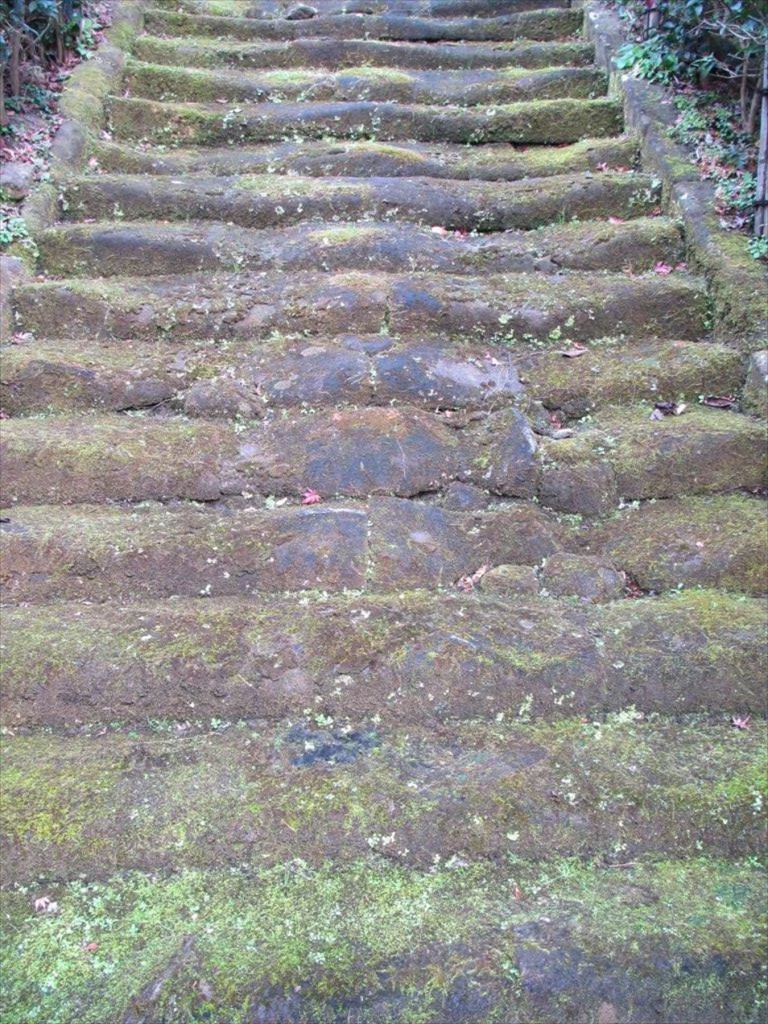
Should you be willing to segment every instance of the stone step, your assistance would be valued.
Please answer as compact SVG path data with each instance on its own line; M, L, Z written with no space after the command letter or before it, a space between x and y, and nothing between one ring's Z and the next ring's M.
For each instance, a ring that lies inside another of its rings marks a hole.
M137 59L150 63L169 64L178 67L232 67L240 69L276 70L282 68L313 67L337 71L341 68L365 65L376 67L436 70L518 67L532 69L559 66L591 66L594 62L594 45L586 42L538 42L522 41L498 44L470 43L409 43L374 40L343 40L307 39L285 42L244 43L201 38L169 39L144 35L136 40L132 52Z
M89 722L145 723L148 718L194 720L255 718L276 719L311 712L343 721L434 726L443 720L558 719L635 707L641 713L765 714L767 660L764 601L703 590L688 590L675 595L593 605L533 596L506 600L474 594L438 595L423 591L386 596L345 595L290 598L161 601L135 605L66 603L4 609L2 677L4 681L3 722L7 727L76 726Z
M47 275L101 277L182 274L204 271L263 270L285 273L296 270L340 272L369 268L389 273L411 271L454 274L558 273L567 268L581 271L629 268L636 273L653 269L660 262L673 266L683 257L681 235L674 221L663 218L640 218L619 224L581 220L528 232L509 230L502 233L454 233L439 226L431 227L384 221L311 222L287 228L258 230L204 222L131 224L108 222L57 226L37 236L42 266ZM397 215L427 218L415 204L408 209L406 186L403 208L397 208ZM289 221L305 214L281 204ZM494 209L481 211L492 218Z
M409 405L427 409L496 409L531 397L566 422L607 406L641 400L697 400L702 393L738 393L745 380L741 354L717 344L666 342L594 345L581 361L562 357L562 350L550 353L495 353L484 346L413 340L401 342L383 335L349 335L334 339L277 338L258 343L232 342L222 345L203 342L175 345L164 342L21 341L0 349L0 380L3 410L10 417L81 411L120 411L164 406L204 418L260 418L282 408L316 409L346 405Z
M458 145L405 143L385 144L372 141L307 142L219 149L212 147L198 149L146 150L104 141L93 141L94 159L103 171L115 173L172 175L285 174L307 176L356 176L421 177L502 181L599 170L603 168L626 169L633 167L637 160L637 142L629 138L585 139L562 147L535 147L517 149L502 143L470 148Z
M313 866L290 856L276 865L117 874L108 879L13 888L5 898L7 925L13 936L13 955L8 957L5 986L21 1020L163 1021L183 1005L188 1020L278 1021L282 1024L367 1024L439 1021L443 1024L480 1024L484 1021L626 1021L632 1024L757 1020L755 984L763 957L762 931L754 912L764 899L764 876L754 859L726 863L703 854L686 860L630 861L622 868L553 857L540 864L514 859L511 867L473 864L463 857L433 864L430 870L399 863L397 838L390 840L388 811L373 838L387 839L386 856L370 853L351 864ZM34 912L38 893L55 902L54 913ZM205 841L220 841L216 824Z
M356 728L322 718L272 723L221 723L213 731L159 721L153 728L67 735L36 733L4 738L2 872L4 886L87 877L91 880L130 870L158 871L243 866L262 868L294 857L316 867L332 859L338 869L360 858L378 855L405 866L428 868L455 858L477 863L502 861L511 853L528 865L558 857L592 858L609 865L646 858L694 857L705 843L710 857L739 859L761 853L765 814L755 814L756 785L765 767L765 723L743 733L728 727L727 720L682 722L624 714L588 723L569 719L555 726L509 722L450 726L441 731ZM381 847L382 834L395 837Z
M165 406L204 418L260 418L286 408L315 409L346 405L408 405L429 409L496 409L524 399L524 391L564 420L612 405L639 400L653 401L670 397L695 401L704 392L714 394L719 387L736 394L744 382L743 360L739 353L717 344L676 342L632 343L624 347L596 345L582 363L564 359L560 352L523 354L495 353L486 347L413 340L401 343L389 337L348 335L337 339L276 339L253 345L235 342L220 346L205 341L183 345L126 341L95 343L67 340L40 343L27 340L1 349L0 379L4 412L11 417L82 411L121 411Z
M616 508L620 501L758 489L765 486L765 460L760 422L738 414L700 408L663 421L649 420L648 407L604 412L599 423L588 422L570 439L542 438L538 446L521 412L512 408L478 418L401 408L338 409L330 416L321 411L251 426L140 415L9 420L3 424L3 504L61 504L159 500L213 501L232 496L300 498L310 488L326 499L384 494L406 497L444 491L453 482L471 483L501 496L532 498L560 512L598 515Z
M522 357L515 355L515 367L528 393L547 408L557 410L563 419L585 416L608 405L629 404L640 401L696 401L705 395L738 396L744 386L745 372L743 358L738 352L723 345L691 341L633 342L621 344L610 338L599 340L578 358L563 357L562 352L569 349L547 350Z
M469 106L567 98L589 99L605 95L607 90L606 75L594 68L583 67L534 70L511 68L499 70L461 71L395 71L385 68L367 67L351 68L335 73L303 69L266 72L259 75L245 74L241 71L215 71L129 61L126 67L125 84L131 96L165 101L228 102L354 102L367 101Z
M502 142L520 145L574 143L586 138L616 135L623 130L623 113L620 103L614 98L542 100L486 107L443 106L435 109L425 105L369 102L339 103L312 102L271 104L257 103L228 109L216 104L177 104L112 96L108 102L111 120L117 140L142 140L162 145L235 145L292 140L367 139L382 141L412 140L419 142L459 143L471 145Z
M649 418L648 407L630 411L622 409L604 412L597 422L588 423L572 438L557 441L542 437L538 456L542 466L538 498L545 505L563 512L596 515L616 507L618 496L629 501L739 490L760 490L766 487L766 456L760 445L756 421L740 414L703 408L687 410L684 415L665 417L661 422Z
M370 39L412 42L486 42L526 40L533 41L559 41L578 34L583 24L583 11L574 9L558 8L508 13L504 16L479 19L472 16L450 20L388 13L380 14L351 14L345 17L319 15L312 18L291 20L280 18L241 17L237 18L155 9L145 11L144 20L147 31L160 36L201 36L249 41L254 40L289 41L307 38L319 38L333 40L361 40Z
M58 506L14 507L1 513L3 601L29 603L74 600L127 602L175 597L234 597L305 590L338 592L350 589L380 592L425 589L459 590L481 566L487 570L477 584L482 593L507 598L542 594L598 603L621 599L627 594L624 572L638 585L654 593L685 586L711 586L759 595L768 591L764 502L739 495L669 500L624 509L603 520L574 524L527 503L489 508L493 496L476 488L450 487L443 504L384 498L371 500L368 505L219 509L141 505L133 509L98 506L70 508ZM476 511L453 510L464 502L475 503Z
M213 220L250 228L280 228L311 221L328 221L318 229L333 232L333 222L396 221L454 230L495 232L513 229L528 230L557 222L643 215L657 211L660 199L654 178L635 172L591 174L563 175L517 182L468 182L415 178L307 178L255 176L168 178L164 176L99 175L77 178L62 185L61 194L66 218L76 220ZM346 237L360 228L345 226Z
M624 336L695 339L703 332L707 300L701 282L682 273L633 275L592 273L487 275L483 277L410 274L405 276L365 273L284 275L208 273L203 275L47 282L20 286L13 291L18 329L41 336L96 340L156 340L159 334L167 340L225 338L254 339L294 333L327 337L349 333L452 339L517 348L543 343L562 349L565 342Z
M400 16L448 18L473 17L478 18L501 17L510 14L510 0L314 0L312 7L322 16L349 14L395 14ZM288 0L193 0L154 0L153 6L157 8L169 7L173 10L196 14L216 15L220 17L282 18L296 5ZM571 0L513 0L513 12L570 7Z

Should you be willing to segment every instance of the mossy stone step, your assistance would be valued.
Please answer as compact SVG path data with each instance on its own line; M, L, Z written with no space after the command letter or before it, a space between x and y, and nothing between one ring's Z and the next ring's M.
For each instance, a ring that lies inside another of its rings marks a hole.
M367 589L378 593L416 588L455 590L481 567L486 571L477 584L483 593L525 596L542 592L597 602L623 599L627 577L645 589L659 592L685 586L708 586L760 595L768 590L764 509L759 499L737 495L652 502L618 511L604 520L573 524L531 504L509 503L490 508L492 495L471 489L477 511L453 511L451 490L442 504L390 498L371 499L367 505L300 507L213 509L145 504L132 508L81 506L16 507L3 511L1 531L4 601L40 603L58 600L125 601L171 597L232 597L285 591Z
M144 140L163 145L237 145L295 140L346 139L359 140L441 142L475 145L502 142L520 145L574 143L583 139L620 134L623 128L623 112L619 101L612 98L539 100L488 107L431 106L373 102L252 104L226 109L220 105L162 103L140 98L111 97L108 103L116 140Z
M518 400L528 404L524 391L567 422L601 408L635 400L655 401L667 394L695 402L703 390L713 394L720 388L736 394L744 381L743 359L725 346L700 342L615 343L614 339L596 342L580 362L562 356L562 350L542 353L496 352L486 346L438 341L398 340L382 335L349 335L338 338L275 338L257 342L138 342L26 341L0 349L0 380L4 386L3 409L14 416L81 411L122 411L162 406L202 418L261 418L280 408L322 409L343 405L409 405L427 409L498 409Z
M218 149L213 147L195 149L146 150L101 140L93 143L94 160L106 172L178 175L196 173L220 175L237 174L286 174L308 176L354 176L425 177L503 181L598 170L602 167L631 168L637 161L637 142L630 138L589 139L555 148L545 146L516 149L502 143L469 148L457 145L410 143L386 144L373 141L314 142L308 141Z
M363 40L373 38L380 40L430 42L487 42L524 40L539 41L557 41L578 34L583 24L583 11L574 9L559 8L507 13L504 17L443 19L395 14L356 14L345 17L323 16L295 20L248 17L235 18L150 8L144 15L147 31L160 35L219 37L248 41L255 40L287 41L308 38Z
M483 18L500 17L509 14L509 0L313 0L312 6L322 16L371 13L416 17L458 18L469 17ZM201 0L154 0L153 6L157 8L168 8L193 14L215 15L220 17L283 18L295 4L288 0ZM514 0L515 12L568 7L572 0Z
M554 858L600 858L608 866L644 858L695 857L703 846L711 857L740 858L761 853L766 814L758 808L766 767L766 724L739 733L725 719L676 721L626 710L588 723L573 718L554 725L510 721L455 724L435 732L418 726L408 730L341 725L320 714L275 723L215 721L214 726L156 720L147 727L94 728L62 735L39 733L6 737L2 782L2 884L71 880L83 875L92 880L131 870L159 871L240 866L264 869L295 857L317 868L331 860L339 869L373 852L403 866L428 868L455 859L473 863L504 862L511 855L529 871Z
M516 365L529 394L550 409L556 409L567 417L582 417L608 405L630 404L639 401L649 402L679 400L698 401L704 394L737 396L743 387L745 375L743 355L728 346L697 341L634 341L629 344L608 338L599 340L577 358L563 357L562 352L569 349L547 350L516 359Z
M483 1024L490 1020L561 1024L614 1018L632 1024L688 1024L692 1019L760 1022L759 977L764 935L753 913L765 897L764 877L754 864L707 858L633 864L621 870L554 857L545 864L494 867L442 861L427 872L370 854L351 865L314 867L293 859L270 868L191 870L169 875L130 873L101 882L80 881L46 887L59 912L36 914L31 903L43 886L13 890L4 898L12 937L4 973L4 988L13 1012L8 1024L58 1019L100 1024L116 1014L128 1024L203 1020L207 1015L236 1024L278 1019L287 1024L407 1024L415 1020L457 1024Z
M461 431L450 417L411 409L365 408L315 414L243 429L244 425L134 416L58 417L9 421L4 432L4 503L33 504L184 499L216 500L225 495L251 493L296 496L313 487L326 496L364 497L372 493L391 493L406 496L437 490L458 479L481 479L497 493L530 497L535 491L537 472L535 439L521 412L512 408Z
M527 230L562 221L639 216L658 209L659 195L652 177L635 172L594 174L587 172L583 175L563 175L517 182L470 182L415 178L314 178L251 176L168 178L164 176L93 175L74 179L62 185L65 216L71 220L93 219L108 220L116 214L120 220L212 220L252 228L278 228L317 220L330 222L325 230L333 231L333 222L404 222L455 230L491 232L519 229Z
M275 332L327 336L349 333L443 338L514 347L548 344L559 349L565 340L580 341L611 336L694 339L703 333L707 302L701 282L681 272L666 276L595 273L487 275L483 277L410 273L403 275L352 272L291 275L249 273L172 276L157 279L123 278L36 283L18 287L13 294L19 329L43 337L156 340L159 333L168 340L224 338L256 339L269 337Z
M690 589L677 595L592 605L532 596L503 600L478 594L437 595L422 590L387 596L350 595L253 599L183 599L133 605L64 603L50 606L8 607L4 612L3 721L6 726L74 726L89 722L143 723L149 718L198 719L283 718L309 710L340 720L433 725L443 721L512 718L525 714L546 720L619 710L633 704L642 713L765 714L768 658L764 641L766 618L763 600Z
M304 67L326 68L333 71L363 65L420 70L457 70L501 67L544 68L556 66L592 66L594 62L594 45L586 42L518 42L503 44L408 43L373 40L319 40L308 39L282 43L236 43L204 38L168 39L144 35L136 40L132 53L139 60L182 67L228 67L265 70Z
M481 71L408 71L369 67L349 68L334 74L321 70L283 70L248 76L242 71L221 71L175 67L129 60L126 66L125 83L135 97L176 101L219 102L223 100L251 102L320 101L368 101L470 106L544 99L577 98L587 99L605 95L607 88L606 75L594 68L556 68L529 71L515 68Z
M329 416L322 412L250 427L186 419L141 416L61 417L9 420L3 429L5 503L34 504L185 499L208 501L243 493L299 497L310 487L325 496L364 497L374 493L407 497L444 489L453 481L471 482L503 496L530 498L537 494L545 505L567 513L599 514L617 506L621 497L632 500L763 488L766 468L761 423L739 414L703 409L658 422L649 419L647 408L607 411L569 439L536 441L521 412L510 409L466 422L449 413L442 415L405 408L341 409Z
M537 272L549 275L567 269L586 271L630 267L637 273L653 269L660 261L672 266L683 257L682 240L677 225L667 218L638 218L625 223L578 221L527 232L508 230L503 233L452 234L450 229L383 220L308 222L279 229L256 230L206 222L128 224L109 222L56 226L36 237L43 269L50 276L74 277L153 276L215 270L271 271L284 274L295 270L340 272L366 268L389 273L408 271L460 274ZM293 197L279 203L290 223L305 215ZM405 208L397 208L397 217L411 216L427 218L415 206L408 210L406 197ZM483 211L483 216L492 216L496 211Z
M599 514L616 506L618 496L630 500L674 497L687 494L709 494L740 490L760 490L765 487L768 464L759 437L759 424L747 416L702 408L689 410L682 416L674 416L658 421L650 419L647 408L628 410L620 408L602 413L598 422L588 425L571 438L557 441L542 437L539 455L542 465L539 493L540 500L549 507L568 513Z

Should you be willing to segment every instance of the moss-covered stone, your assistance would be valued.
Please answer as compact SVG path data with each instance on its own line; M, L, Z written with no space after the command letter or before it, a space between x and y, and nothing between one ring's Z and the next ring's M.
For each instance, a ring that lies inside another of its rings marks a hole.
M759 1022L761 928L754 911L764 899L763 878L754 867L702 859L685 864L671 861L616 872L555 860L544 869L495 872L475 867L440 867L426 873L376 861L362 861L343 870L312 869L299 862L254 871L188 872L161 878L133 873L101 883L76 882L51 888L59 913L37 915L28 907L35 892L13 892L4 901L15 931L2 981L13 1024L37 1020L61 1024L76 1017L85 1024L98 1024L116 1011L128 1020L201 1022L212 1013L234 1024L279 1011L283 1020L331 1024L343 1017L358 1024L488 1022L593 1019L606 1001L633 1024L645 1020L654 1006L670 1024L717 1012L719 1018Z
M353 721L379 715L384 721L419 722L516 714L523 708L540 717L619 708L634 702L644 711L756 713L764 708L764 611L759 601L711 592L686 591L679 596L590 607L538 598L508 602L415 592L389 597L344 597L278 601L178 601L116 608L73 605L6 610L4 639L5 717L7 724L69 724L91 720L144 720L147 716L278 717L313 706L334 717L347 716Z
M292 724L214 722L212 731L155 720L140 730L115 725L111 734L18 736L7 740L3 777L3 884L76 877L103 878L117 871L218 867L242 864L269 866L294 856L317 866L329 859L343 865L373 851L402 864L428 866L455 858L500 861L511 853L525 862L549 856L600 857L610 864L645 856L695 855L696 850L727 856L759 852L765 823L762 802L766 797L764 728L759 722L747 733L697 719L678 724L629 711L587 724L567 720L556 726L501 722L452 726L438 738L419 727L408 731L340 729L321 715Z

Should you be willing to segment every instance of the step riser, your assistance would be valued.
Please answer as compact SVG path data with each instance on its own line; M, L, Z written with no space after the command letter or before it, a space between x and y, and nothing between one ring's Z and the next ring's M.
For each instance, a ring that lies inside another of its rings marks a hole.
M369 69L351 69L346 74L301 76L294 74L282 84L276 76L246 79L241 76L154 65L130 64L125 82L132 96L142 98L211 103L225 99L231 102L340 102L398 102L407 104L456 105L465 106L501 104L525 101L570 98L592 99L605 95L607 83L603 73L587 68L566 68L525 74L513 77L499 73L490 73L475 83L463 81L453 73L394 74L389 70L376 73Z
M621 106L613 99L543 101L499 107L492 118L481 108L445 107L435 111L427 107L369 103L329 104L265 104L240 112L211 111L201 107L156 103L146 100L113 98L110 102L110 117L117 139L129 140L147 139L157 144L212 145L273 142L285 139L372 139L383 141L410 139L420 142L441 142L471 144L503 142L525 145L574 143L586 138L616 135L624 129Z
M581 549L657 591L683 586L714 586L760 595L768 590L764 510L759 501L737 498L660 503L659 509L647 505L636 515L576 529L561 526L553 515L528 507L472 513L447 512L434 506L384 498L360 509L285 509L272 513L249 511L234 517L203 511L169 511L145 508L136 512L21 508L8 510L1 528L3 601L41 604L57 600L130 601L176 597L236 597L301 590L395 592L418 588L456 590L458 582L481 567L516 566L506 597L553 592L566 596L570 581L532 570L558 551ZM615 591L594 595L593 601L624 598L620 581ZM493 594L493 577L479 584L482 594ZM720 529L715 521L718 510L727 518Z
M93 219L106 220L118 213L121 219L190 220L213 220L256 229L285 227L310 221L376 221L413 223L455 230L494 232L516 229L528 230L556 222L644 215L658 209L659 195L651 178L633 173L620 175L606 174L588 178L551 178L537 183L459 183L412 179L373 179L361 182L307 179L295 181L265 177L196 178L168 183L164 178L82 178L62 190L66 215L71 220Z
M559 66L591 66L594 62L594 45L586 43L520 43L501 48L481 45L388 43L370 40L339 41L327 40L305 40L292 43L249 46L215 47L140 36L133 49L134 56L143 61L183 67L227 67L241 69L273 70L291 68L325 68L332 71L361 65L418 70L456 70L511 67L538 69Z
M385 41L444 42L485 42L527 40L548 42L561 40L577 34L582 27L583 15L581 11L558 9L550 11L512 13L503 18L476 19L470 18L453 21L443 21L397 15L381 16L359 15L331 19L322 17L293 21L246 18L242 19L168 12L148 11L144 18L147 31L161 35L200 36L244 40L288 41L309 38L360 40L372 37Z
M485 748L476 746L484 731L454 730L449 743L426 733L356 733L346 740L340 732L286 723L270 728L236 728L193 737L144 730L133 738L117 732L101 737L23 736L4 740L7 781L4 787L2 869L4 883L38 883L40 878L104 877L120 871L272 863L299 857L308 863L346 863L370 853L369 839L384 816L404 855L401 862L426 868L455 856L504 861L514 831L516 858L535 861L560 856L614 859L616 845L623 849L622 861L651 853L657 856L691 856L705 840L711 855L739 858L760 852L765 831L753 811L748 786L762 768L759 735L737 736L718 726L607 725L555 730L498 725ZM722 780L727 776L736 799L710 780L704 749L717 749ZM190 798L196 805L180 849L178 840L179 817ZM190 763L205 782L204 794L190 780ZM58 828L45 829L54 800ZM626 762L641 768L634 779L627 777ZM136 806L147 809L139 823L131 813ZM688 778L679 769L683 758L688 766ZM261 811L266 804L273 810L268 819Z
M525 348L531 342L557 343L565 339L580 341L618 335L694 339L701 334L706 313L705 296L696 283L684 278L597 276L587 281L555 275L510 275L503 279L462 277L438 282L425 276L374 281L348 275L307 276L301 283L289 279L264 281L243 275L237 282L207 278L155 290L150 283L116 288L110 281L79 287L74 282L17 288L14 296L19 329L43 337L170 340L216 338L255 339L268 337L274 332L332 336L347 332L456 339Z
M641 712L765 713L766 659L762 603L703 593L588 608L563 603L553 618L551 601L502 604L445 597L437 605L430 595L375 600L355 598L299 606L270 598L268 604L179 603L115 609L87 607L7 609L4 616L4 720L9 726L60 725L101 721L142 722L148 717L211 719L283 718L310 707L332 717L356 721L378 714L384 724L519 716L521 706L534 718L556 718L635 706ZM685 677L679 676L682 651L685 655Z
M516 151L502 144L491 148L429 147L410 143L397 146L372 143L345 143L333 145L318 143L285 143L281 145L223 150L210 149L196 152L147 152L103 142L94 144L95 155L103 171L177 176L189 173L217 174L297 174L302 176L425 177L442 179L506 181L598 170L600 166L631 168L637 161L637 145L633 139L590 140L554 149L547 147Z

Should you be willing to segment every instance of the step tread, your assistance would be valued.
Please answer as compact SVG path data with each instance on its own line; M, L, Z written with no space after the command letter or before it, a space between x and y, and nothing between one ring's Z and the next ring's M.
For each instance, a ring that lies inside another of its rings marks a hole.
M113 96L107 101L115 137L120 140L148 140L156 144L213 145L286 141L286 137L296 139L374 139L382 141L412 141L481 144L489 142L505 142L518 145L575 143L584 138L619 135L623 128L623 107L616 98L532 100L485 107L441 106L433 109L430 105L359 101L352 102L246 103L226 108L219 104L162 102L146 99Z
M539 99L590 98L607 93L607 82L604 73L595 68L563 67L527 70L515 68L468 71L401 71L363 66L332 73L323 70L301 69L254 73L230 70L194 69L140 62L128 59L124 81L132 96L173 101L222 102L226 100L250 102L321 101L364 101L443 104L471 106Z
M376 850L404 865L426 867L455 858L499 862L510 850L527 863L558 857L603 858L606 863L697 855L697 843L706 843L711 855L738 859L761 852L762 820L754 814L754 785L765 765L766 724L737 732L726 720L680 722L626 712L588 723L567 719L555 726L504 721L448 726L439 735L418 725L407 730L353 727L322 717L274 723L219 723L217 729L156 720L150 727L60 735L14 735L4 738L3 873L5 884L40 879L103 878L120 871L273 864L297 856L316 866L331 858L339 867ZM377 844L383 824L396 843Z
M543 146L514 149L503 143L471 147L441 143L421 144L412 142L380 143L375 141L303 142L285 142L275 145L240 145L236 148L215 148L157 150L132 148L124 144L93 140L95 159L105 172L182 175L198 173L220 175L243 173L299 174L305 176L412 176L503 181L598 169L602 166L615 168L635 166L638 144L630 138L589 139L555 148Z
M91 605L77 603L4 608L4 722L8 727L81 725L87 722L144 722L149 717L180 719L283 718L316 709L331 717L358 722L378 716L384 724L435 723L445 720L515 718L522 712L538 720L614 711L633 705L642 713L766 714L765 601L704 590L688 590L676 595L598 605L530 596L502 600L478 594L438 595L420 590L385 596L347 595L296 598L184 599L137 604Z
M581 30L584 12L575 9L559 8L507 13L504 17L445 19L394 14L351 14L345 17L324 16L321 11L313 18L292 20L277 18L240 17L235 19L204 14L191 14L181 11L168 11L150 7L145 14L145 25L149 31L161 34L229 37L240 40L295 40L305 38L348 39L366 39L372 36L381 40L440 42L453 41L464 42L469 41L488 42L525 40L536 41L560 41L574 36Z
M609 273L462 275L357 272L291 275L239 274L170 275L162 278L115 278L91 281L74 279L25 285L14 292L20 330L78 339L91 333L95 340L157 338L158 328L166 339L223 337L246 338L268 337L274 332L324 336L354 332L463 339L518 348L547 341L560 349L561 342L636 335L685 339L697 338L703 333L706 304L703 282L687 273L630 275Z
M43 888L13 890L7 901L15 948L8 960L6 987L21 1019L67 1017L92 1024L118 1015L126 1021L139 1020L151 992L158 1016L189 1006L189 1019L213 1013L236 1024L244 1024L262 1012L291 1023L329 1024L342 1019L362 1024L419 1019L452 1024L477 1024L491 1014L502 1020L576 1020L611 1016L636 1024L660 1017L668 1024L687 1024L691 1019L752 1020L763 935L752 909L764 902L764 878L750 862L730 863L703 856L613 869L558 858L526 868L463 866L461 858L426 871L397 864L393 858L361 859L348 866L314 867L291 859L271 867L187 871L170 875L130 873L99 882L49 886L57 913L35 913L32 900ZM52 985L40 986L43 969Z
M635 274L656 267L660 262L674 267L684 256L678 225L671 218L641 217L632 193L628 205L632 220L577 221L534 229L533 233L511 228L502 232L458 230L444 226L445 217L430 227L425 209L404 199L397 213L422 221L357 219L348 221L307 220L287 227L255 229L217 222L186 220L182 223L168 221L63 223L38 235L37 241L48 277L77 275L93 277L162 275L210 270L271 270L280 274L296 269L341 272L368 266L384 272L413 271L459 274L527 272L558 273L564 270L607 270L631 266ZM284 213L279 219L291 221L306 211L289 211L280 199ZM454 205L449 223L467 222ZM493 209L481 208L485 225L494 214ZM542 214L542 198L535 199Z
M691 410L683 416L651 421L647 407L602 412L600 421L563 440L537 439L518 409L499 411L465 424L452 413L437 414L410 408L339 409L330 415L322 412L251 426L181 418L140 415L66 416L10 420L4 424L5 504L76 503L181 499L211 501L230 494L300 497L309 487L324 496L364 497L375 493L408 497L446 489L452 482L472 483L503 496L526 498L537 496L543 504L563 512L598 514L617 507L621 498L632 500L757 489L766 485L762 425L748 416L708 409Z
M481 566L484 571L476 585L483 594L506 596L545 593L597 603L626 598L628 581L655 592L686 586L714 586L757 595L768 591L764 505L760 499L738 495L672 499L623 509L602 519L575 523L527 503L492 506L492 495L468 488L449 490L442 505L401 499L371 499L367 504L327 502L307 507L209 509L148 503L132 508L101 506L25 506L3 510L0 531L4 601L41 603L77 599L117 601L167 597L219 597L306 590L400 590L416 587L457 592ZM477 503L474 511L454 511L461 498Z

